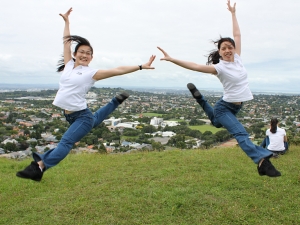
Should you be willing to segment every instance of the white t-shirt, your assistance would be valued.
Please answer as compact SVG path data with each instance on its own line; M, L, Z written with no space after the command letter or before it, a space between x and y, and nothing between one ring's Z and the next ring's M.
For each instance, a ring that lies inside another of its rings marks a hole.
M74 68L75 63L72 58L65 66L65 67L60 78L59 85L59 89L53 102L53 105L57 106L63 109L70 111L79 111L87 108L87 104L85 98L86 94L96 81L92 78L97 71L96 69L92 69L87 66L78 66Z
M270 137L269 138L270 144L266 148L272 151L281 151L285 150L284 141L284 136L286 136L286 131L284 129L277 127L277 130L275 134L269 131L271 130L269 128L266 132L266 135Z
M227 102L242 102L254 99L252 93L250 89L246 70L242 63L242 61L239 55L235 53L234 58L234 62L228 62L220 59L220 63L213 65L217 72L217 76L222 84L224 89L223 100Z

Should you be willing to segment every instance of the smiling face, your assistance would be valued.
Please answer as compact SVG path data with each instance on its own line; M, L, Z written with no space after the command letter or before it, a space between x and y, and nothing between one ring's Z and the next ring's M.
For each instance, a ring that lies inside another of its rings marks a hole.
M84 66L88 66L91 61L93 57L93 52L90 46L85 45L81 45L77 50L74 54L76 60L75 62L75 66L81 65Z
M222 60L229 62L234 62L235 47L234 46L231 42L227 41L225 41L221 43L219 50L219 55L221 56Z

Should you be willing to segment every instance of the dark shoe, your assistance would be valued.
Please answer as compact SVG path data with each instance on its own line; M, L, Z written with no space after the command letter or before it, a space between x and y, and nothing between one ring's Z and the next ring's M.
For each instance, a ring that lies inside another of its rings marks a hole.
M129 97L129 94L125 92L123 92L117 95L116 96L117 101L121 104L121 103Z
M201 93L199 91L193 83L189 83L188 82L187 87L191 93L194 98L198 99L202 97Z
M260 166L257 166L258 172L260 176L266 175L270 177L276 177L281 176L281 173L278 171L276 169L269 160L268 158L265 158L261 164Z
M279 154L275 153L274 152L272 157L275 158L279 158Z
M21 177L19 178L31 179L35 181L41 181L43 174L43 173L39 167L38 163L37 163L34 161L32 161L30 165L26 167L23 171L20 171L16 173L16 176Z

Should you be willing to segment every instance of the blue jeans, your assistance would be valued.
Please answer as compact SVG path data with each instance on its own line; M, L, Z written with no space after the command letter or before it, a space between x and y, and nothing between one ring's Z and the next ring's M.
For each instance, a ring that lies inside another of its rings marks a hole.
M238 105L231 103L225 101L221 99L217 101L214 107L211 106L203 96L196 100L200 105L203 109L213 125L218 128L223 127L227 129L230 134L232 134L237 141L242 150L257 164L259 163L261 159L266 158L272 156L271 152L259 146L254 145L249 138L249 135L242 124L237 120L236 115L242 107L242 104Z
M115 97L109 103L97 110L94 114L87 108L86 109L69 114L65 114L66 120L69 122L70 126L64 134L59 142L57 147L48 151L43 154L33 153L33 159L37 162L42 160L45 166L44 171L56 165L67 156L70 151L75 143L79 141L93 128L99 125L104 119L118 107L119 103Z

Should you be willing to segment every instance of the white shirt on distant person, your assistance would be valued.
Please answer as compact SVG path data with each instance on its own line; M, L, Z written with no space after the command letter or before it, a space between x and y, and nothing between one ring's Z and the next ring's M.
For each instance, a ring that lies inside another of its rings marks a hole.
M285 150L284 142L284 138L286 135L286 131L284 129L277 127L277 129L276 133L271 133L269 128L266 132L266 135L269 136L269 140L270 142L268 146L267 147L268 150L275 151L281 151Z

